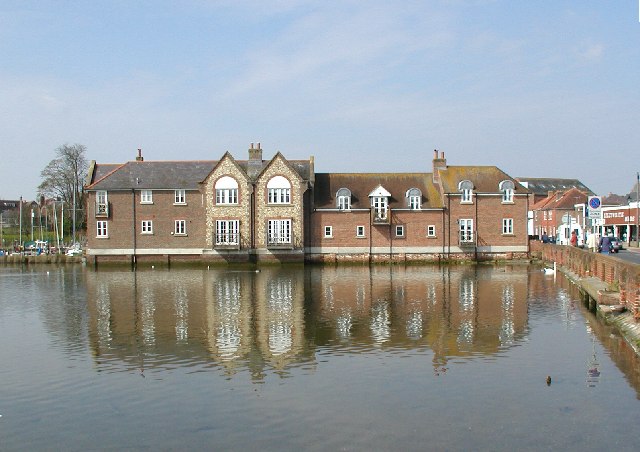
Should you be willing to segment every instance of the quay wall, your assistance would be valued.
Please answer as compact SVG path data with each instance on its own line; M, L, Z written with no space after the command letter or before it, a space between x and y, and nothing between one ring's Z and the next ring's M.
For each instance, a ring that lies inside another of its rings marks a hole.
M557 269L578 285L582 291L586 293L595 301L597 313L607 323L615 326L621 333L629 345L640 355L640 264L625 261L612 255L604 255L576 247L535 242L531 246L532 256L544 260L548 266L556 262Z
M0 256L0 265L9 265L48 264L67 264L82 263L84 258L81 256L69 256L62 254L44 254L37 256L14 254L10 255Z

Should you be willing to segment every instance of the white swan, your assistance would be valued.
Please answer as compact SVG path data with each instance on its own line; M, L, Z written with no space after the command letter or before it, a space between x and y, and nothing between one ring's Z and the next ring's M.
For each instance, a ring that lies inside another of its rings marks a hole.
M556 262L553 263L553 268L546 267L542 270L545 274L550 275L555 275L557 270Z

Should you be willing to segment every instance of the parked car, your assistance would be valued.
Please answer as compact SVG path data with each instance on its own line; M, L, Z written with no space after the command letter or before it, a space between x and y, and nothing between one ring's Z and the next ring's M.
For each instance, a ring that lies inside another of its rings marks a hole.
M621 240L616 237L612 237L611 240L611 252L617 253L624 248Z

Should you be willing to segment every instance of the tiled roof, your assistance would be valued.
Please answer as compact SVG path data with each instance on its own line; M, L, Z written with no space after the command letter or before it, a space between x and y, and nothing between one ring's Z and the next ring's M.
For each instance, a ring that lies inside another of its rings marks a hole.
M555 209L566 210L570 210L574 209L576 203L586 203L587 199L589 195L575 188L572 188L565 192L555 192L540 201L532 206L530 210L551 210Z
M495 193L499 192L499 183L505 180L510 180L514 182L516 194L529 193L529 191L516 180L508 175L498 168L494 166L447 166L446 169L442 169L438 170L444 193L459 193L458 185L461 180L470 180L473 184L473 191L476 193Z
M422 193L422 208L443 208L440 195L433 183L431 173L315 173L314 201L316 208L336 208L336 193L341 188L348 188L351 192L351 207L355 209L360 208L370 208L369 194L380 185L392 194L388 204L392 208L407 208L405 196L407 191L412 188L418 188Z

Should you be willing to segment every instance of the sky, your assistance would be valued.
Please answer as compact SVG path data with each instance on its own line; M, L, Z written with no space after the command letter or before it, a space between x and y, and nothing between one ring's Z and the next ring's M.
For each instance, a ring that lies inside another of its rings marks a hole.
M250 143L260 142L266 159L279 151L290 160L315 157L315 172L431 172L434 148L444 151L449 165L495 165L513 177L577 178L597 194L627 194L634 185L640 165L640 6L637 0L448 0L396 1L214 0L154 1L116 0L56 1L0 0L0 199L36 199L42 171L62 144L85 144L87 159L103 163L121 163L134 160L140 147L145 160L218 160L228 150L237 160L247 159Z

